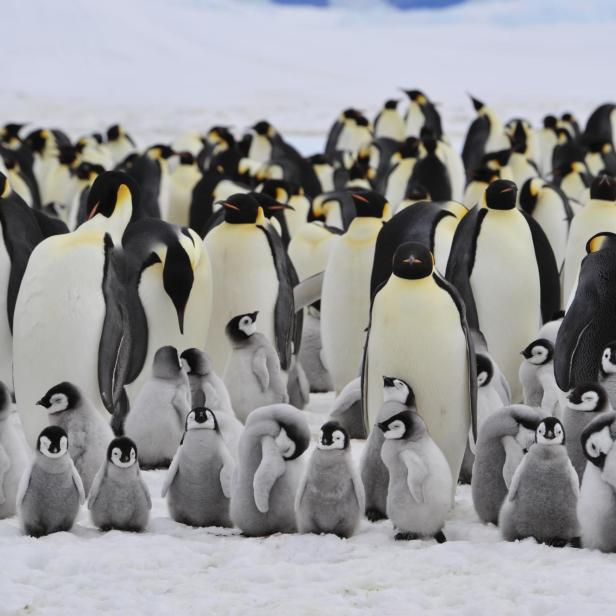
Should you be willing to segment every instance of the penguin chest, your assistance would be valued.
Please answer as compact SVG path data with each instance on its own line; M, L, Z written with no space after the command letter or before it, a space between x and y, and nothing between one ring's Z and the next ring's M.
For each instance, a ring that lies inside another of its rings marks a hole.
M385 196L395 211L404 198L409 181L412 174L416 159L409 158L403 160L392 170L387 179L387 184Z
M532 214L533 218L540 224L547 237L554 254L559 272L563 264L565 256L569 226L561 200L555 192L551 191L543 191L539 198L535 208Z

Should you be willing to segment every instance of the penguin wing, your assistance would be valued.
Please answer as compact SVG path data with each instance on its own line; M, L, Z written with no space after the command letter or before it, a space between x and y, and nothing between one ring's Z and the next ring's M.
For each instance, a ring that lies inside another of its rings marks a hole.
M358 507L358 508L362 513L365 509L365 502L366 498L364 485L359 474L353 465L351 465L351 478L353 486L354 492Z
M293 289L294 305L296 310L298 311L308 306L317 301L321 298L323 280L324 276L324 270L307 278L295 285Z
M16 496L16 505L18 509L21 506L29 486L33 468L33 462L24 472L20 480Z
M187 415L190 411L190 404L187 398L185 384L181 382L176 388L174 396L172 400L172 404L180 419L183 424Z
M285 473L286 465L274 440L271 436L267 435L261 439L262 458L253 478L253 487L255 504L258 510L265 515L269 510L269 498L271 490L276 481Z
M146 483L144 480L142 474L138 468L138 478L140 487L143 492L148 510L152 510L152 504L150 492Z
M405 449L398 455L407 469L407 484L410 494L417 503L424 503L423 484L429 473L427 466L421 458L414 452L409 449Z
M6 503L6 498L3 487L4 485L4 477L6 473L11 467L11 461L4 447L0 443L0 505Z
M232 485L235 468L235 462L223 441L221 444L222 467L220 471L219 477L221 488L225 497L229 499L232 493Z
M295 509L297 513L301 505L307 484L308 474L308 470L307 467L302 475L297 489L295 501Z
M513 474L509 488L508 499L510 501L514 501L517 495L520 483L520 479L526 459L525 457L519 464L517 468Z
M326 157L330 160L334 159L334 155L337 150L337 146L339 138L343 128L343 123L337 120L332 126L330 130L326 141L324 153Z
M267 363L267 350L263 347L259 347L253 356L252 363L252 368L253 372L260 384L263 392L268 390L270 382L270 378Z
M166 497L167 493L175 478L179 468L179 462L181 451L181 445L176 452L173 458L168 470L164 481L161 490L161 496L162 498Z
M79 496L79 500L80 506L84 504L86 499L85 497L85 493L82 480L72 460L70 460L71 468L71 473L73 482L77 490Z
M89 493L87 502L87 506L88 510L91 510L95 503L98 496L104 479L106 474L107 463L103 463L103 464L95 476L91 487Z
M507 435L503 437L501 441L505 451L505 461L502 470L503 479L507 487L510 489L513 484L513 478L516 472L524 458L524 454L520 446L512 436Z
M555 314L560 310L560 281L558 267L552 249L545 233L537 221L525 212L520 210L528 225L531 233L538 269L540 281L541 305L541 309L543 321L545 323L553 319Z
M572 489L576 499L579 497L580 489L580 480L577 473L574 468L569 457L568 456L566 460L568 467L568 471Z
M490 123L487 117L483 115L477 117L472 123L466 136L462 152L462 158L468 180L472 171L477 168L484 153L490 130Z

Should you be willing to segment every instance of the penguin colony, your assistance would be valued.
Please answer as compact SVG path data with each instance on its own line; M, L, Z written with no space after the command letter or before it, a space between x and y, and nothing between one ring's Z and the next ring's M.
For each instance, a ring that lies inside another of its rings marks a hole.
M469 483L478 519L498 526L507 542L532 537L545 544L616 551L616 103L598 106L582 128L572 113L546 116L540 128L519 117L504 123L489 105L471 96L475 114L459 154L448 141L437 106L420 90L404 90L407 101L387 100L373 121L353 107L343 111L330 129L323 152L304 158L268 121L260 121L239 136L223 125L179 136L173 143L140 148L121 125L72 141L62 130L10 123L0 127L0 517L19 516L24 532L35 537L71 529L82 504L100 530L145 531L152 503L141 469L166 468L162 493L174 521L193 526L238 527L247 537L296 532L353 536L365 516L371 523L388 518L396 540L443 540L457 482ZM311 392L335 391L337 398L313 445L303 410ZM367 439L358 467L351 458L352 439Z

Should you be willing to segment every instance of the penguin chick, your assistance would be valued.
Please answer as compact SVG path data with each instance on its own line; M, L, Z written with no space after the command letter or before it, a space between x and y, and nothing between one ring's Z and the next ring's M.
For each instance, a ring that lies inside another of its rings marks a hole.
M429 436L425 423L416 412L406 410L385 421L377 424L385 439L381 451L381 457L388 470L389 478L387 497L387 515L391 520L397 533L396 540L408 540L426 537L434 537L440 544L446 540L442 530L451 505L452 479L450 467L443 453Z
M616 438L616 412L610 411L599 415L590 422L584 430L581 438L583 451L588 461L584 473L578 503L577 513L581 529L581 537L583 548L598 549L604 552L616 552L616 486L613 471L616 460L616 449L613 445Z
M49 426L40 433L37 440L35 457L21 479L17 496L17 510L24 532L29 535L37 537L60 531L68 531L72 528L80 507L85 501L85 494L80 476L69 454L69 441L66 433L60 426Z
M232 523L229 514L232 478L235 467L235 462L222 437L216 414L206 406L192 409L186 419L184 436L170 466L162 488L161 496L166 497L170 515L176 522L199 527L212 526L231 527Z
M29 463L29 450L23 434L11 418L11 399L9 391L4 384L0 382L0 519L11 517L16 514L16 499L20 479Z
M74 384L67 382L62 382L49 390L37 403L47 409L49 424L63 428L68 436L70 456L81 477L85 493L87 495L98 470L104 462L108 443L114 437L110 426L82 393Z
M97 473L88 498L88 505L93 523L104 532L113 529L126 531L141 532L146 529L152 505L149 490L140 471L136 444L128 437L117 437L109 443L106 460Z
M287 404L276 404L256 409L249 415L240 440L237 467L230 505L231 520L248 536L264 536L279 532L296 532L295 499L303 468L301 456L308 447L310 439L309 427L301 411Z
M190 409L190 388L187 375L180 362L176 349L170 345L157 350L154 357L151 377L141 389L125 421L125 434L134 441L138 449L139 463L144 469L168 467L176 451L182 435L185 419Z
M535 407L541 407L549 415L554 415L558 413L559 407L558 387L555 380L553 359L554 355L554 343L546 338L540 338L530 343L521 353L524 359L520 366L519 373L519 378L522 385L524 404Z
M541 410L523 405L511 405L495 413L486 419L478 435L471 484L472 495L474 507L479 517L483 522L496 524L501 506L507 495L512 476L524 455L535 439L535 431L544 414Z
M381 458L381 450L384 440L383 432L374 426L371 430L360 461L360 474L364 488L366 501L365 515L369 521L374 522L386 518L387 490L389 478L388 470ZM410 386L403 380L395 377L383 376L383 393L384 403L378 413L376 423L383 422L405 410L416 411L414 394Z
M350 438L356 438L365 439L367 435L364 424L361 397L361 377L358 377L345 386L334 401L333 407L330 417L331 420L339 422L349 434Z
M258 311L251 313L239 315L231 319L226 327L226 333L232 347L232 352L225 369L223 380L230 394L232 406L238 418L245 423L249 414L256 408L277 403L286 403L288 399L285 382L281 369L279 357L270 341L262 334L257 332L256 323Z
M342 425L334 421L328 421L321 428L316 447L309 461L307 471L297 492L296 508L298 531L302 533L332 533L342 537L351 537L356 531L365 508L365 496L362 482L354 467L351 455L349 434Z
M587 460L582 446L581 437L583 432L587 425L600 413L612 410L605 390L599 385L594 383L580 385L573 389L566 397L566 404L563 415L563 426L567 436L566 449L581 482Z
M512 479L509 493L502 506L499 517L499 524L504 540L511 541L532 537L540 543L561 547L569 543L579 547L580 530L576 513L579 493L579 479L567 454L564 428L556 417L547 417L539 423L536 432L536 440L518 467Z
M613 408L616 404L616 340L607 346L603 352L599 377L599 381L607 393L610 403Z
M206 400L209 408L216 412L221 412L233 414L230 397L223 380L216 374L209 356L204 352L196 348L192 348L184 350L180 356L182 365L187 373L191 391L191 408L205 406Z

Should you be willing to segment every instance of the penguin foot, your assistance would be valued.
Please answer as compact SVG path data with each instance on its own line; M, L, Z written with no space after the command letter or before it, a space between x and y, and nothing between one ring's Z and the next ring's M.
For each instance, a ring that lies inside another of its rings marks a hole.
M387 516L383 513L377 509L366 509L365 514L366 518L371 522L379 521L387 518Z
M561 548L565 547L568 543L568 540L561 538L556 537L549 540L545 542L548 546L557 548Z
M447 538L441 530L434 535L434 539L440 544L447 542Z
M395 541L409 541L421 539L419 535L415 533L405 532L400 532L395 535L394 538Z
M582 548L581 538L579 537L575 537L570 540L569 545L569 546L573 548L580 549Z

